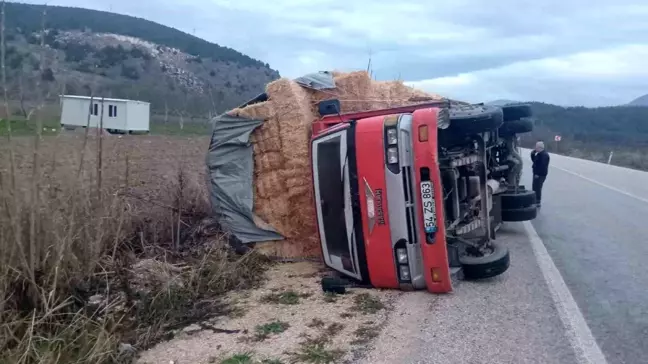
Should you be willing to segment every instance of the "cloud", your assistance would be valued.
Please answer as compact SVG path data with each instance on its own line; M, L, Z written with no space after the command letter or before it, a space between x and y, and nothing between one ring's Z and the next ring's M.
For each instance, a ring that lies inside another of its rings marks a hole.
M539 100L573 104L584 103L588 105L625 102L648 91L639 87L640 81L648 81L640 67L625 67L625 62L635 63L648 41L648 4L640 0L544 0L500 0L486 3L480 0L459 0L444 2L373 0L276 0L271 2L260 0L142 0L138 1L112 0L108 3L97 0L56 0L51 5L82 6L142 17L170 26L235 49L267 62L289 78L320 69L364 69L371 53L374 74L380 79L402 78L428 85L455 83L451 91L479 99L493 99L492 94L529 96ZM475 85L484 83L486 78L497 85L477 89ZM587 88L600 94L587 96ZM593 72L602 63L610 65ZM618 62L622 67L610 66L611 62Z
M561 105L573 105L594 106L623 104L647 91L648 69L645 65L648 58L648 44L632 44L595 51L583 52L561 57L551 57L528 61L517 62L505 66L445 77L409 82L411 86L445 95L452 98L476 102L504 99L525 101L538 100Z

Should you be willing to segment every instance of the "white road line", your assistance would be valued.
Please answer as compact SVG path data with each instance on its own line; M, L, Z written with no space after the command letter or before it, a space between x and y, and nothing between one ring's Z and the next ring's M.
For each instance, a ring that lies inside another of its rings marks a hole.
M604 187L632 198L636 199L645 203L648 203L648 199L638 196L626 191L617 188L603 183L582 175L578 173L559 167L551 166L552 167L585 180L598 185Z
M558 311L561 320L566 330L567 337L576 354L579 364L607 364L606 358L593 336L589 327L562 277L549 254L545 246L530 221L525 221L523 224L530 241L535 255Z

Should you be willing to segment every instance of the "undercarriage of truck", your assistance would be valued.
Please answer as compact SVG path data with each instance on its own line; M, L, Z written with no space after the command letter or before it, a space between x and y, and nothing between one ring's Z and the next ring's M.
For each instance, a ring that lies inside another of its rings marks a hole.
M503 108L483 105L463 105L450 108L451 122L449 127L439 132L439 160L442 179L449 263L451 268L462 268L461 275L467 279L487 278L500 274L509 267L508 251L495 242L496 232L504 221L525 221L536 217L535 197L532 191L526 191L519 183L522 167L522 160L517 151L517 134L531 131L533 125L527 118L532 116L528 105L517 105Z

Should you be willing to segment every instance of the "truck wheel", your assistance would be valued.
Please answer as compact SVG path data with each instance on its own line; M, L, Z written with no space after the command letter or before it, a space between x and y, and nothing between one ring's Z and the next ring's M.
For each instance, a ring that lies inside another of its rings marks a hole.
M502 274L509 268L510 262L510 256L507 248L496 243L492 243L493 251L491 254L485 255L480 257L464 255L459 258L462 265L463 274L466 280L472 280L490 278Z
M512 222L516 222L527 221L535 219L537 215L537 208L535 204L530 206L522 208L514 209L502 209L501 213L502 215L502 221Z
M495 130L501 126L503 122L503 113L501 108L487 105L461 105L450 108L450 118L451 122L449 128L454 134L469 135L477 134L488 131Z
M524 208L529 207L536 204L536 195L534 191L519 189L517 193L511 192L507 192L500 194L501 198L501 205L503 210L512 210Z
M505 122L514 121L523 118L532 117L532 110L530 104L511 104L509 105L505 105L501 107L503 112L503 118Z
M528 119L524 119L518 120L511 121L504 123L500 130L500 135L504 136L506 135L510 135L527 133L532 131L534 126L532 121Z

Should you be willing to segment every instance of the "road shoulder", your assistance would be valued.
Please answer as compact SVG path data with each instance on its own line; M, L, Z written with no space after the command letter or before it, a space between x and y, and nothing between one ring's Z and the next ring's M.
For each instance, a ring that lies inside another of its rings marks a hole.
M477 282L461 282L450 295L432 295L422 292L403 295L396 303L389 323L375 344L374 348L361 363L485 363L575 363L577 359L567 337L551 295L537 262L522 223L509 223L501 230L498 239L511 250L511 266L507 272L493 279Z

